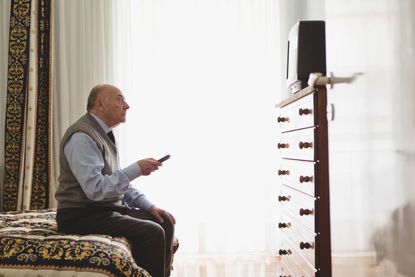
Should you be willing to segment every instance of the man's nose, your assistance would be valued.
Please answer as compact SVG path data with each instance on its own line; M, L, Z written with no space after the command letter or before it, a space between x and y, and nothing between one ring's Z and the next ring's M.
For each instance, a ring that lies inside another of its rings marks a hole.
M125 109L129 109L130 107L127 102L125 102L124 107Z

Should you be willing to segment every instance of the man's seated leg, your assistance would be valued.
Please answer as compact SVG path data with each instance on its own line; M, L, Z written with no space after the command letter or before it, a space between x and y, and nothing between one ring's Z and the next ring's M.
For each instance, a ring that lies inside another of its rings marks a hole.
M163 228L158 224L150 220L142 219L125 214L123 211L115 211L103 209L62 209L58 214L57 218L59 230L66 233L85 234L101 234L113 236L121 236L127 238L131 244L132 248L132 254L138 265L145 269L154 277L165 277L164 269L165 267L165 241Z
M170 221L163 217L163 223L158 222L151 214L143 210L133 209L135 208L131 208L125 213L132 217L141 219L145 220L149 220L154 222L163 228L164 232L165 240L165 258L166 256L165 263L165 276L170 276L170 273L173 256L174 236L174 225Z

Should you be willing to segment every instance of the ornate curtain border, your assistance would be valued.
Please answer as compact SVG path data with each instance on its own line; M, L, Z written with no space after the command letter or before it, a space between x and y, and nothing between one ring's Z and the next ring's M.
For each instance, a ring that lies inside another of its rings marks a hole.
M5 177L3 189L3 210L10 211L24 209L44 209L49 207L49 196L51 161L51 130L52 126L51 113L51 12L51 0L12 0L11 4L10 19L9 48L5 129ZM26 138L26 125L28 118L28 99L34 96L36 97L34 136ZM32 27L37 36L36 45L30 46L31 19L33 7L38 12ZM26 159L26 140L34 142L33 150L34 150L33 158ZM37 71L32 73L29 69L30 54L36 54L35 67ZM22 199L30 196L30 205L22 204ZM36 87L29 87L29 78L34 78ZM31 53L30 48L37 49L37 53Z
M37 92L36 136L35 140L34 159L32 181L32 188L30 205L30 209L44 209L49 207L49 194L51 162L51 131L52 127L51 116L51 84L50 80L51 34L51 0L39 0L38 5L38 69Z
M30 22L31 0L12 0L11 6L10 23L8 69L6 110L5 125L5 179L3 189L3 209L8 211L17 209L19 186L24 158L24 146L26 103L28 75L29 56L30 40Z

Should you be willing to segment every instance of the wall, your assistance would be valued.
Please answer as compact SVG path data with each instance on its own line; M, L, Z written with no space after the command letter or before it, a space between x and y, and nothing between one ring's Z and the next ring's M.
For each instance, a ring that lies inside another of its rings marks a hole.
M412 276L415 271L415 253L411 236L415 231L415 187L412 182L415 163L415 145L413 141L415 134L415 62L415 20L411 16L415 10L415 2L409 0L391 1L384 0L350 1L334 0L330 1L279 1L289 15L286 24L281 26L287 33L291 25L298 20L321 19L326 20L327 60L327 71L339 77L348 77L359 72L364 73L351 84L337 85L329 91L329 103L334 105L335 119L329 123L332 249L333 255L333 276Z
M410 235L415 231L414 217L415 213L413 197L414 193L411 174L415 164L415 153L413 144L415 116L414 111L414 45L414 20L410 15L414 12L415 4L410 1L326 1L327 39L327 60L328 70L339 76L349 76L356 72L364 72L353 84L335 86L329 93L329 102L334 103L336 119L329 124L332 237L334 276L410 276L415 272L413 242Z

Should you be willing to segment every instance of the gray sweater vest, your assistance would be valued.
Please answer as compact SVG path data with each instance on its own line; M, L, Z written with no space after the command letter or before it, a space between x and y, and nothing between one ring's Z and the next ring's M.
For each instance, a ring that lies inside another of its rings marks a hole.
M61 140L59 157L60 163L60 168L59 185L55 195L58 202L58 209L65 208L84 207L92 203L99 204L95 201L89 200L72 172L67 159L64 153L64 146L74 133L81 132L86 134L93 139L101 153L104 160L104 167L102 170L102 175L110 175L119 168L118 164L117 151L116 147L105 133L96 120L88 113L87 113L71 126L68 129ZM113 199L110 201L100 203L105 205L112 204L121 204L121 199Z

